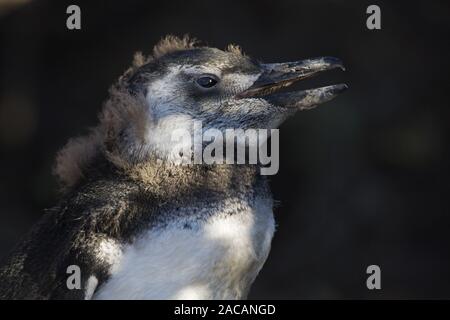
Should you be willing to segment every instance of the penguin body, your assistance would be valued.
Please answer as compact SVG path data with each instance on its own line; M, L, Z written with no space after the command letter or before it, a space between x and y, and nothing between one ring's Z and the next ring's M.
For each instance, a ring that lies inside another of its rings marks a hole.
M270 199L255 198L241 199L236 197L221 200L217 202L193 207L184 208L182 214L197 212L198 216L184 218L171 221L166 225L146 230L132 243L123 247L118 267L112 267L111 276L93 299L241 299L246 297L252 283L267 258L274 229L274 221Z
M211 168L194 173L198 169L181 167L163 168L164 175L169 171L174 170L173 180L160 183L161 190L155 194L148 190L144 193L147 186L122 176L118 173L99 180L95 178L81 187L72 195L50 210L21 245L17 248L7 264L0 271L0 291L2 299L238 299L245 298L253 281L267 257L274 229L271 198L265 178L254 175L254 168L242 167L240 174L231 180L235 188L224 190L221 179L213 181L214 177L231 174L234 169L230 166L225 174L222 168ZM183 183L177 180L192 176L209 179L209 190L189 190L185 195L175 194L176 199L172 199L178 186L183 190ZM81 289L67 289L67 268L70 264L81 267ZM100 165L95 165L98 176Z

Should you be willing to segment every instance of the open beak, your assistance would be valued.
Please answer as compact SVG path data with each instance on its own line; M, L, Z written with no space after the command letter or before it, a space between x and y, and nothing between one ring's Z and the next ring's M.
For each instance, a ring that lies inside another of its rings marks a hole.
M264 71L254 83L246 90L238 94L237 98L262 98L274 105L282 107L296 108L301 110L311 108L319 104L329 101L347 89L347 85L343 84L334 85L313 89L292 92L274 93L282 88L289 86L296 82L310 77L318 73L329 70L339 68L345 71L343 64L339 59L331 57L321 57L299 61L283 63L263 64L262 67Z

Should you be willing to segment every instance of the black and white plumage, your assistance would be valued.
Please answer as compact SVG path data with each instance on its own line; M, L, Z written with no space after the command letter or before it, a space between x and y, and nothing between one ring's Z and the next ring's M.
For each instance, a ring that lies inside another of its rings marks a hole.
M268 255L274 230L273 203L266 179L260 175L257 165L177 165L176 160L181 157L180 146L170 142L170 136L175 128L190 129L191 120L201 120L205 127L223 130L230 128L274 128L297 110L309 108L329 100L345 88L344 84L298 92L274 93L280 88L318 72L342 66L338 59L322 58L282 64L262 64L243 55L237 47L230 47L227 51L197 46L187 38L180 39L169 36L156 46L151 57L137 56L134 63L113 88L100 116L100 124L87 136L71 140L57 157L56 172L63 184L64 194L58 205L48 211L26 237L13 251L0 270L0 299L244 299ZM80 291L66 288L68 265L80 266L82 278ZM203 76L214 80L200 80Z

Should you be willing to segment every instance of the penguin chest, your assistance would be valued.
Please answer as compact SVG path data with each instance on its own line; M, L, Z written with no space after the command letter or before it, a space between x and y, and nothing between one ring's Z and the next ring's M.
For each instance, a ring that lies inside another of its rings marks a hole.
M244 202L234 201L234 208L230 212L230 206L222 206L215 212L206 214L199 212L186 218L171 219L159 227L155 227L143 233L134 243L123 248L121 258L112 269L111 275L108 281L100 287L94 298L99 299L234 299L245 298L251 285L268 256L270 245L274 230L274 221L272 211L272 201L259 199L251 206Z

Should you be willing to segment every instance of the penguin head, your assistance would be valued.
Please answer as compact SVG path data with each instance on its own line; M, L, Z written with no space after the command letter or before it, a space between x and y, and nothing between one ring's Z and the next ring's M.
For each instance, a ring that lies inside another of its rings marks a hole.
M298 81L323 71L335 68L343 68L342 63L336 58L327 57L284 63L275 63L265 64L250 58L242 53L235 45L223 51L215 48L193 46L167 52L136 69L129 77L127 85L131 93L144 96L153 124L164 123L168 130L181 126L187 126L194 120L202 122L203 128L215 128L221 130L232 128L246 129L251 128L275 128L285 119L299 110L308 109L333 98L345 89L346 85L336 85L310 90L280 93L277 91Z

